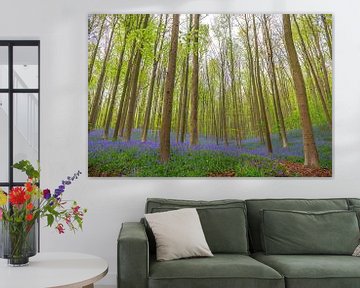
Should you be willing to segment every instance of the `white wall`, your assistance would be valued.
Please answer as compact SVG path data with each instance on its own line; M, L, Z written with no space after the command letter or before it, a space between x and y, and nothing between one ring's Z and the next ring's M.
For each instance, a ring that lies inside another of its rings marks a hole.
M65 176L79 169L84 172L80 180L72 186L66 194L70 198L75 198L90 210L86 218L84 231L74 236L70 233L60 236L48 229L42 229L42 241L41 246L43 251L75 251L97 254L107 259L110 265L109 275L102 283L115 284L116 274L116 240L121 223L125 221L137 221L143 213L146 197L190 198L197 199L283 197L341 197L350 196L359 197L360 171L360 81L358 69L360 65L360 39L358 34L360 14L360 2L356 0L319 0L315 1L293 0L232 0L182 0L178 1L160 0L60 0L56 1L42 0L1 0L0 9L0 39L41 39L41 157L43 186L54 187ZM174 11L207 13L216 12L327 12L335 14L334 125L334 177L330 179L150 179L91 179L86 177L87 167L87 13L170 12Z

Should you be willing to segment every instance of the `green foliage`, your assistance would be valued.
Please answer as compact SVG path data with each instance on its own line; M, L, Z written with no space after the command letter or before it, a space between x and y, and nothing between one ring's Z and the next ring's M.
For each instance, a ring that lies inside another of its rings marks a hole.
M225 176L229 173L234 173L234 176L257 177L274 177L283 175L282 167L275 161L262 157L250 155L243 155L239 157L232 156L221 153L206 151L191 151L184 154L172 153L170 161L164 164L159 162L158 154L153 152L141 153L137 148L125 149L120 153L114 150L104 153L99 157L89 158L89 169L90 175L105 176L156 177L205 177L214 175L219 176Z
M18 162L14 164L13 163L13 167L23 172L30 178L36 181L38 181L40 177L40 168L36 169L33 166L30 161L26 160L22 160Z

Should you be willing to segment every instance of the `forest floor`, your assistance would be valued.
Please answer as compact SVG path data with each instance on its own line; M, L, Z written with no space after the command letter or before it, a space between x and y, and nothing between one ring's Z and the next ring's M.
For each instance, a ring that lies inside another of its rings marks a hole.
M141 131L137 129L133 130L131 141L126 142L122 140L114 141L103 139L103 130L94 130L89 133L89 144L88 151L89 155L88 166L89 177L120 177L124 176L133 177L332 177L332 131L325 127L314 127L315 138L320 158L321 169L312 169L304 166L302 136L300 130L288 131L289 148L282 148L277 134L272 135L273 149L273 154L269 155L264 144L262 144L255 138L243 140L240 148L233 141L227 146L222 143L217 144L214 139L203 137L199 139L200 144L190 148L188 139L183 143L177 143L173 134L171 138L171 159L166 165L159 162L159 152L158 131L149 131L148 141L143 144L140 140Z

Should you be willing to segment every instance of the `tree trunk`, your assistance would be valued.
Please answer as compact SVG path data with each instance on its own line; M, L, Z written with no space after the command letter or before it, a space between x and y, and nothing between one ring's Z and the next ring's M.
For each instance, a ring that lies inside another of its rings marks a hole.
M239 112L237 100L238 95L237 94L235 70L233 46L232 37L232 28L230 15L227 15L228 19L229 38L230 62L231 87L234 109L233 118L234 116L235 135L236 141L238 146L241 146L241 134L239 122Z
M259 56L258 45L257 33L256 28L255 17L253 14L253 28L254 32L255 48L255 52L256 74L258 90L257 89L259 101L262 117L263 122L262 125L262 129L263 127L266 142L268 153L272 154L272 144L270 134L269 126L266 112L263 94L261 81L260 70Z
M111 101L108 115L106 119L106 123L104 131L104 138L107 139L108 137L109 131L111 124L113 116L113 113L115 102L116 97L118 89L118 86L120 78L123 61L125 49L126 47L126 43L128 32L129 31L126 31L124 36L122 49L118 60L117 70L115 78L115 80L112 92Z
M250 85L252 88L251 95L252 93L252 98L254 118L256 122L255 125L255 133L259 136L260 140L261 142L263 138L263 133L261 127L261 119L259 109L259 103L258 99L257 92L254 69L253 58L252 49L250 45L249 28L249 24L247 18L245 14L245 27L247 53L248 62L250 78Z
M220 78L221 83L220 87L221 91L221 107L220 114L222 125L222 129L221 129L225 145L228 146L228 135L227 128L226 109L226 93L225 74L225 70L224 72L225 66L225 57L223 54L226 52L220 52L221 54L221 80Z
M269 58L271 75L273 84L275 108L275 112L277 116L276 118L278 119L279 129L282 145L284 148L288 147L288 143L287 138L285 124L281 106L279 89L278 86L276 73L275 68L273 53L272 43L269 30L267 23L267 19L265 15L264 16L264 21L265 35L267 40L268 54Z
M182 101L180 124L180 143L184 143L185 139L186 131L187 113L188 107L188 90L189 70L189 53L187 52L185 67L184 84L183 90ZM192 21L193 17L191 13L190 15L189 25L188 32L186 42L186 47L187 51L189 51L191 30L192 30Z
M163 71L161 63L160 64L159 73L158 73L156 81L156 85L155 100L153 107L154 107L153 110L154 110L152 114L150 126L152 129L154 134L154 131L159 129L158 128L156 121L158 112L158 104L160 96L161 95L163 94L163 88L164 82L162 81L164 77L163 76Z
M131 91L128 108L126 120L125 129L124 139L128 142L131 138L131 136L133 125L136 106L137 95L139 91L138 90L138 79L139 75L142 56L142 49L141 49L143 45L140 45L140 46L137 50L135 57L134 66L133 77L131 87L132 85ZM146 13L145 18L141 29L145 29L148 25L150 15Z
M180 139L181 131L181 120L183 116L184 111L183 110L184 93L185 83L186 63L186 57L183 62L183 64L181 74L180 93L179 97L178 106L178 116L176 122L176 142L178 143Z
M168 162L170 158L170 140L171 126L172 108L173 96L175 80L176 67L177 53L178 42L179 28L179 14L173 14L173 19L171 35L171 39L167 72L165 83L164 96L164 100L162 114L162 120L160 134L160 158L161 162Z
M126 110L124 109L124 105L126 98L128 90L130 89L128 84L129 82L130 77L133 64L133 60L135 51L136 44L136 40L133 40L132 48L128 62L125 78L123 83L122 92L120 100L119 107L117 115L117 119L115 125L113 136L113 141L117 140L119 133L121 121L122 117L126 114Z
M215 99L214 101L215 96L214 93L213 88L211 85L211 83L208 69L208 65L206 65L206 78L210 96L211 106L211 112L213 129L212 134L213 135L215 134L216 139L216 143L217 145L219 144L218 139L219 141L218 132L216 114L217 114L215 108L215 103L214 105Z
M161 14L157 33L157 37L154 46L154 57L152 70L150 84L147 97L147 102L145 114L144 118L144 122L142 132L142 137L141 141L146 143L147 139L147 135L150 121L150 117L153 99L154 89L157 71L158 69L159 58L160 56L158 52L158 44L160 40L160 35L162 27L162 16ZM163 32L161 36L161 41L159 51L162 51L163 44L164 40L164 36L166 31L167 21L167 17L166 15L165 26L163 29Z
M191 99L190 124L190 145L193 146L198 144L198 106L199 94L198 90L199 76L199 40L198 42L199 36L199 30L200 14L194 14L193 41L193 70L192 74L191 95L190 94Z
M293 79L294 81L295 88L298 105L303 133L304 157L304 165L315 168L319 168L319 158L316 146L312 128L311 120L309 112L308 102L304 80L293 39L291 26L290 15L288 14L283 14L283 23L284 35L288 56Z

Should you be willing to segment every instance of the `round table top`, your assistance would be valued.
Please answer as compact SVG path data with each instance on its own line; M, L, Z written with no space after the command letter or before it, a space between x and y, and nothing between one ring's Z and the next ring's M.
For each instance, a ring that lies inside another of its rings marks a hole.
M64 253L56 252L58 253L39 253L30 259L28 266L18 267L9 267L5 259L0 259L0 286L8 288L61 288L75 288L87 286L103 278L108 273L108 265L106 261L99 257L85 254L64 252Z

